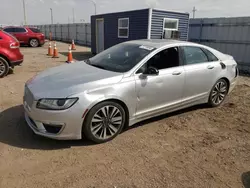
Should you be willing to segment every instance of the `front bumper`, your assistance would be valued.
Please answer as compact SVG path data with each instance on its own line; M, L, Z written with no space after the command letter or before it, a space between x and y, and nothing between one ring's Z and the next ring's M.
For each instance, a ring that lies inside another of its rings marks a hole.
M39 43L41 46L45 44L45 39L41 39L39 42Z
M74 114L77 108L76 109L72 109L61 111L53 111L41 110L36 108L36 101L30 108L28 105L26 101L24 101L23 106L24 104L25 114L25 119L30 128L32 129L35 134L53 139L62 140L78 140L82 138L82 119L80 115L78 119L78 114ZM51 127L55 127L60 126L60 130L56 133L52 133L46 130L46 125L50 125Z

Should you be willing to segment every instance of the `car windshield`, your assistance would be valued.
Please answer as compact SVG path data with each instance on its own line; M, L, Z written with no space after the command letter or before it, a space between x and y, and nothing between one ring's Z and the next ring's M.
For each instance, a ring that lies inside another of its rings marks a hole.
M152 47L136 44L126 43L123 43L116 45L102 52L91 58L87 61L87 63L93 66L106 70L115 72L119 72L123 73L129 71L145 57L150 53L156 49Z
M37 33L41 33L41 31L39 29L35 28L29 28L32 32Z

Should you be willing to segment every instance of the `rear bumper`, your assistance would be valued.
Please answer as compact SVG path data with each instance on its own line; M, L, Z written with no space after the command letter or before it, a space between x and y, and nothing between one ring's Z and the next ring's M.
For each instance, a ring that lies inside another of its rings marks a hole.
M9 51L11 52L7 55L10 57L8 57L10 64L10 66L16 66L22 64L24 57L22 53L21 54L20 49L14 49L13 51Z
M237 83L237 77L235 77L231 82L229 92L230 94L235 87Z
M10 65L13 66L17 66L21 64L22 64L23 60L24 59L19 60L10 62Z

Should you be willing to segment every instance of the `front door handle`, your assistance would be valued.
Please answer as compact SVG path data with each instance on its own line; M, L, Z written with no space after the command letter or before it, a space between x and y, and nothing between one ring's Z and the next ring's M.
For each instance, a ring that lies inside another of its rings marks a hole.
M179 75L183 72L177 71L176 71L171 74L173 75Z
M210 65L209 64L207 68L210 69L214 69L214 66Z

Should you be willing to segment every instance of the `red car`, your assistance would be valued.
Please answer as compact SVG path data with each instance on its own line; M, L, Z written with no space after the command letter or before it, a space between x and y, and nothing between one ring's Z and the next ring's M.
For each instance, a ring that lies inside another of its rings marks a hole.
M23 54L21 53L19 48L20 44L17 39L16 39L11 35L5 32L1 31L0 32L0 78L1 78L8 74L10 70L14 68L14 66L19 65L23 62Z
M41 33L39 29L30 27L19 27L9 26L11 27L6 27L2 30L9 33L16 37L19 40L20 44L27 45L32 46L30 47L35 47L42 46L45 42L45 37L43 33Z

